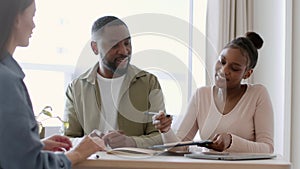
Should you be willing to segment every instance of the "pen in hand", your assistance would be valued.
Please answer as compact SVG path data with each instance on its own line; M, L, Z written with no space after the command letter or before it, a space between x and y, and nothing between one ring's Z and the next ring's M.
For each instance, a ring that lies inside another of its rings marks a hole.
M144 112L145 115L151 115L149 116L154 115L158 115L160 113L156 112ZM171 117L172 116L168 114L164 115L167 117Z
M145 112L145 114L149 115L153 115L152 118L153 122L152 122L156 129L158 129L161 133L165 133L165 132L169 131L170 127L171 129L172 120L172 116L168 114L163 113L165 112L160 111L159 113L155 112Z

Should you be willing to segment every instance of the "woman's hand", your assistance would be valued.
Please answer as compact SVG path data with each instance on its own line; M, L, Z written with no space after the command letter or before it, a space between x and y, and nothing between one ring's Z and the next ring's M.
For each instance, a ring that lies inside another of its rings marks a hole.
M93 136L87 135L88 136L84 136L80 143L75 147L71 150L65 153L67 157L68 157L72 164L73 165L74 165L84 160L90 156L98 151L105 151L106 147L104 142L101 138L97 136Z
M226 133L222 133L220 134L216 134L213 139L213 144L210 144L208 148L218 151L222 152L223 151L229 148L231 144L232 140L232 138L231 134Z
M44 147L43 150L54 151L63 151L67 150L68 151L72 146L72 144L69 138L65 136L58 135L55 135L48 137L42 140L40 140L44 143Z
M168 115L167 116L164 112L160 111L159 114L155 115L152 117L153 121L153 123L156 129L157 129L162 133L164 133L170 130L172 122L172 116Z

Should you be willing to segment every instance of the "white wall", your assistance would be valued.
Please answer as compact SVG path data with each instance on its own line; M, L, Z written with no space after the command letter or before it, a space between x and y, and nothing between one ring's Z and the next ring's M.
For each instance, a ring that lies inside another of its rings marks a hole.
M254 72L254 83L260 83L264 84L267 88L271 97L273 105L275 116L274 121L275 119L275 128L274 143L275 153L284 154L284 120L284 94L285 85L284 81L285 65L285 9L285 0L254 0L254 21L253 25L254 31L258 32L262 36L264 40L264 46L259 51L259 55L258 64ZM264 119L267 121L273 119Z
M292 112L292 131L291 136L292 134L291 146L292 144L291 151L291 160L293 164L293 168L295 169L299 169L300 167L300 113L300 106L299 102L300 98L300 77L298 73L300 72L300 10L299 12L300 6L300 1L298 0L293 0L293 28L292 35L293 39L292 62Z
M300 71L300 46L300 10L300 0L263 0L254 0L255 17L254 18L254 30L262 33L266 41L266 44L260 53L260 64L256 71L255 78L255 82L260 82L266 84L270 92L275 110L275 126L276 130L275 141L275 149L278 153L282 153L287 160L291 160L293 169L297 169L300 168L300 131L300 106L299 102L300 98L300 76L296 74Z

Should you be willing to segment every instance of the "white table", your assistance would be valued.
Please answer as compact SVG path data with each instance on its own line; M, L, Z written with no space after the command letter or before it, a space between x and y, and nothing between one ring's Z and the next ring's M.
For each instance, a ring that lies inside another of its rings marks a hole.
M168 156L134 157L129 158L127 157L119 156L107 154L103 152L98 153L99 158L97 159L93 157L73 167L75 169L137 169L291 169L291 163L285 160L279 156L274 159L262 160L255 160L233 161L209 160L196 159L192 159L181 156Z

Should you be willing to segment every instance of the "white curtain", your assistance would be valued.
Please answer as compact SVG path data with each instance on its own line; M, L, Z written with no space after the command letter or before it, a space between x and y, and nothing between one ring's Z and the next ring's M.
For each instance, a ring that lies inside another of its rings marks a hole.
M213 84L213 76L214 70L213 72L214 65L219 54L223 47L230 41L236 37L244 35L247 31L252 31L253 15L253 0L207 0L207 12L206 35L207 39L206 46L206 68L207 72L206 77L206 81L207 85Z

